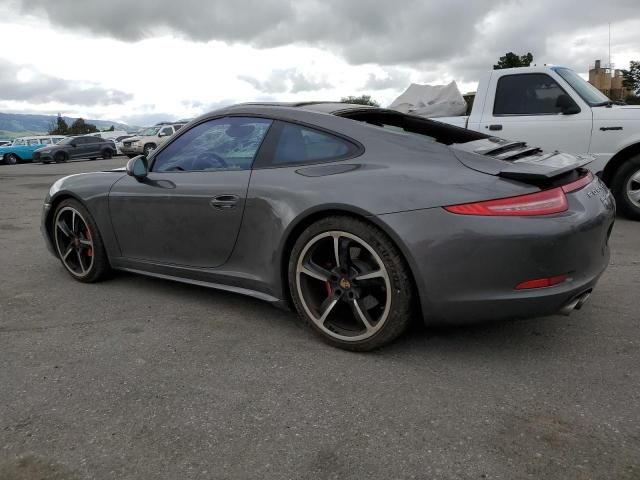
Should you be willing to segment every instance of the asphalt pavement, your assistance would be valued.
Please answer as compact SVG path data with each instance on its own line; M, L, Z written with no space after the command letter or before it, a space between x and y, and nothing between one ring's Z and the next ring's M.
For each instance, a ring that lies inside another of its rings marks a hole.
M323 344L290 314L260 301L228 293L122 273L102 283L86 285L73 280L46 249L38 228L42 201L50 184L65 174L124 166L126 157L108 160L78 161L65 164L0 166L0 480L125 479L521 479L640 479L640 224L619 218L613 231L611 264L584 309L571 315L453 328L415 328L394 345L369 354L348 353Z

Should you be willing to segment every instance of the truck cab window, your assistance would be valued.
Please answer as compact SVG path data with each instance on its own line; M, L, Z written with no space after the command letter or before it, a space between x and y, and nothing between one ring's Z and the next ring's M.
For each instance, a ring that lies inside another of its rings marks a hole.
M540 73L532 73L530 74L519 74L503 76L498 80L493 111L493 115L531 115L560 114L561 110L557 103L559 95L567 94L552 77L546 74Z

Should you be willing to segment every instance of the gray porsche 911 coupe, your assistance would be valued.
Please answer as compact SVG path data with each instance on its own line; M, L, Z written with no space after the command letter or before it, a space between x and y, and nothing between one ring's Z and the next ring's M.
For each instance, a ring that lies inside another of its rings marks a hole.
M352 350L371 350L397 338L415 317L429 324L469 322L541 316L581 308L609 262L608 240L614 223L615 205L606 186L582 167L591 159L539 149L386 109L345 104L317 102L290 104L242 104L219 110L194 120L148 157L132 158L124 169L66 176L53 184L45 201L41 227L49 247L72 277L83 282L101 281L112 268L246 294L293 309L324 339L335 346Z

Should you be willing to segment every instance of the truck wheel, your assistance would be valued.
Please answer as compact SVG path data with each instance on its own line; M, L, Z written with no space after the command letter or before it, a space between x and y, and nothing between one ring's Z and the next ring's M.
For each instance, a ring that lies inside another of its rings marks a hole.
M624 162L616 172L611 183L611 189L615 197L617 206L621 212L631 219L640 220L640 155L637 155Z
M148 156L152 150L156 149L156 145L152 144L147 144L144 146L143 153L146 156Z

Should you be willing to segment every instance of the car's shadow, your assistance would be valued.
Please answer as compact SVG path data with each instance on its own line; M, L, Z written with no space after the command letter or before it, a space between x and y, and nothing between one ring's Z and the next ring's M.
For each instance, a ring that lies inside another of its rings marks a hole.
M537 356L548 355L554 350L561 354L575 332L573 327L577 322L573 317L553 316L533 319L489 322L460 326L426 326L417 317L406 333L393 343L368 354L378 357L393 357L397 359L427 359L452 357L469 359L480 358L490 355L494 361L503 357L506 361L516 355ZM148 293L160 296L168 301L204 304L210 312L223 311L241 318L243 322L250 322L255 329L281 330L282 338L288 341L308 342L308 349L334 350L322 342L299 320L294 312L278 308L266 302L247 296L198 286L137 275L118 271L111 281L118 284L118 289L124 284ZM582 312L573 313L579 316L588 312L588 306ZM211 321L203 317L201 321Z

